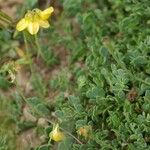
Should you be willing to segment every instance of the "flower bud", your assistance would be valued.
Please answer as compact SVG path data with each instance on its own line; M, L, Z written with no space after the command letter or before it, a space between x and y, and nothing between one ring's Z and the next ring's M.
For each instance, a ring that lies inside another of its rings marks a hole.
M90 133L92 129L91 130L91 126L82 126L84 127L80 127L77 132L79 135L84 137L85 139L90 138Z
M50 138L55 141L58 142L63 140L64 138L64 133L59 130L59 125L57 124L54 128L52 132L50 134Z

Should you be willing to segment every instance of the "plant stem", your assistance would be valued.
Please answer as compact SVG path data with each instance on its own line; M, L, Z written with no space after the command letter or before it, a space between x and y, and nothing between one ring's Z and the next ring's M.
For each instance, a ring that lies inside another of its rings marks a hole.
M8 22L12 22L12 18L2 11L0 9L0 16L8 20L10 21Z
M80 144L82 145L83 143L77 138L69 132L61 127L59 128L62 130L67 134L73 138ZM45 119L54 126L55 124L55 123L48 119Z
M32 76L34 72L33 70L32 63L32 58L31 60L29 50L27 40L25 33L23 33L24 41L25 46L26 50L27 59L28 59L31 73ZM15 82L16 88L18 92L24 101L26 102L26 99L24 95L17 82L16 80Z
M69 132L66 130L62 128L60 128L70 136L75 139L78 143L82 145L83 143L77 138Z
M12 22L11 22L5 18L4 18L0 16L0 20L4 22L9 25L11 25Z
M23 33L24 41L25 46L26 50L27 59L28 59L31 73L32 76L34 74L34 70L32 65L33 61L32 62L31 56L29 50L27 39L25 33Z
M44 61L46 61L45 56L44 56L39 43L39 40L36 34L35 36L35 43L38 50L37 58L38 58L40 54L42 58Z

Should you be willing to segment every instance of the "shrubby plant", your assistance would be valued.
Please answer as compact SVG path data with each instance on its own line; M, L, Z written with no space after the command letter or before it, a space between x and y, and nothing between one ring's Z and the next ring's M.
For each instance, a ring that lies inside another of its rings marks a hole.
M149 0L131 0L123 1L119 0L113 1L99 0L101 1L91 0L60 0L59 2L63 9L60 16L53 19L51 27L45 30L41 30L39 34L34 36L39 30L34 28L34 23L31 31L24 33L24 43L21 33L16 33L13 40L10 33L4 29L0 32L1 40L4 44L0 45L2 50L1 54L0 87L4 90L8 90L15 86L15 93L11 94L8 99L11 99L9 107L11 113L7 116L15 124L16 132L21 133L29 129L35 129L38 137L44 137L37 146L29 146L28 149L45 150L51 149L66 150L96 150L100 149L105 150L135 150L148 150L150 146L150 81L149 40L150 27L149 22L150 13L149 8L150 4ZM29 82L32 90L27 95L21 87L16 78L12 80L12 77L17 76L18 72L16 66L27 67L26 72L30 72L30 77ZM19 43L26 45L26 53L24 57L19 57L15 47L19 47ZM27 117L30 121L20 117L24 115L22 108L29 113ZM6 138L1 147L10 147ZM10 18L0 12L1 18L5 18L9 22ZM66 55L58 56L62 48ZM47 69L50 73L42 74L43 69ZM45 66L43 67L39 66L35 59ZM37 5L36 0L31 9ZM51 72L53 67L56 72ZM25 110L29 107L28 111Z

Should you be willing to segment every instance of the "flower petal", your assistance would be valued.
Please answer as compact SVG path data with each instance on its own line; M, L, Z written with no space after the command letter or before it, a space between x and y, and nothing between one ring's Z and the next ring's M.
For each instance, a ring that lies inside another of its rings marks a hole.
M39 24L36 22L32 22L28 24L28 30L31 35L37 34L39 30Z
M40 26L44 28L48 28L50 25L48 21L46 20L40 20L39 23Z
M28 26L28 23L24 18L20 20L17 24L16 28L18 31L22 31L23 30Z
M54 8L52 7L50 7L46 9L40 13L40 17L44 20L47 20L50 16L51 14L54 10Z

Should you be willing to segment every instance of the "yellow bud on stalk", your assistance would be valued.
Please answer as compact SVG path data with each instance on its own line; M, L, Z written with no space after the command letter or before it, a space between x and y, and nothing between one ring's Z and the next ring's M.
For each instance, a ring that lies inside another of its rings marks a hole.
M50 134L50 138L55 141L58 142L63 140L65 136L64 133L59 130L59 125L57 124L54 128L52 132Z

